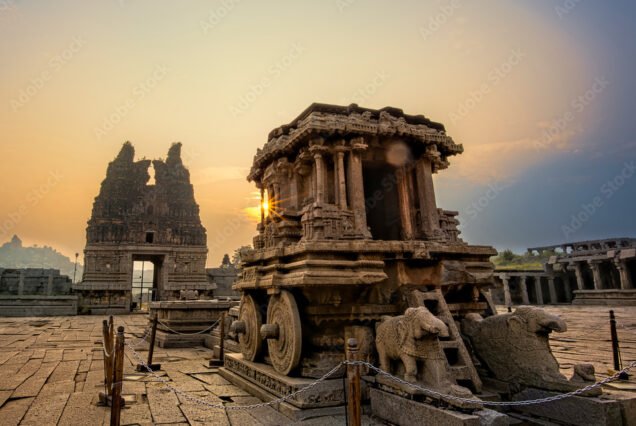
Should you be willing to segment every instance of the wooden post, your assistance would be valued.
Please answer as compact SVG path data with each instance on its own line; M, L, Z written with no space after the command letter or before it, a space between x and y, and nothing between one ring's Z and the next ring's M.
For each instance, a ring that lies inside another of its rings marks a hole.
M155 314L152 322L150 339L148 353L147 366L153 371L157 371L161 369L161 364L153 364L153 357L156 338L156 333L158 322L158 314ZM139 372L148 372L143 364L139 363L135 369Z
M113 386L110 421L110 426L120 426L120 421L121 409L123 405L122 398L122 389L124 353L124 327L121 325L118 329L115 346Z
M106 398L111 396L112 387L111 389L113 375L112 368L112 339L110 333L110 328L107 320L103 320L103 337L104 359L104 376L105 394Z
M360 365L347 365L347 374L349 394L348 397L348 426L361 426L361 401L360 378ZM356 338L349 338L347 342L347 359L350 361L356 361L358 357L358 343Z

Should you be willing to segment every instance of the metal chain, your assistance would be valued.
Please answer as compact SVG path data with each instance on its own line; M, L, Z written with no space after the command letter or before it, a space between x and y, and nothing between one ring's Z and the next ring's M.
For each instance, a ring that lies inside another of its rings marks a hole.
M278 399L267 402L256 404L236 406L228 406L221 404L214 404L191 395L172 386L166 378L156 375L148 365L144 362L142 358L133 348L129 346L132 352L132 354L143 367L155 378L164 384L167 388L191 401L211 408L229 410L247 410L275 405L285 402L293 398L297 395L307 391L321 383L328 378L335 374L345 363L338 364L323 376L310 384Z
M145 342L146 342L146 339L149 335L150 331L150 327L147 327L144 332L144 333L141 338L138 339L136 343L130 344L133 346L131 347L136 347Z
M176 334L183 335L195 335L204 333L212 329L219 323L220 319L218 319L209 327L203 330L192 333L183 333L178 331L171 328L163 322L159 320L157 322L170 331Z
M423 387L394 376L367 362L363 361L344 361L343 364L364 366L401 384L413 387L426 393L442 399L452 400L465 403L476 404L487 406L521 406L532 405L551 402L582 394L608 383L617 380L621 374L629 372L631 369L636 367L636 361L632 362L631 364L615 374L595 383L576 390L571 392L534 400L514 401L507 402L505 401L486 401L447 395L428 388Z
M448 395L401 379L365 361L343 361L320 378L304 387L277 399L267 402L256 404L237 406L228 406L221 404L214 404L189 394L172 386L166 378L156 375L129 343L126 343L139 363L155 378L164 384L167 388L193 402L216 409L235 410L246 410L275 405L285 402L313 388L335 374L345 365L364 366L401 384L415 388L425 393L441 399L485 406L525 406L551 402L582 394L618 379L621 374L627 373L636 366L636 361L613 375L602 380L571 392L556 395L540 399L519 401L487 401Z

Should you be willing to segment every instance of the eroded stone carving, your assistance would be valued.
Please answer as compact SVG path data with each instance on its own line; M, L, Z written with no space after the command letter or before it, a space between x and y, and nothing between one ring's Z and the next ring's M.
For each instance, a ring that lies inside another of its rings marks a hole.
M478 314L468 314L462 323L462 331L468 336L477 356L493 374L495 378L513 385L528 386L557 391L570 391L580 386L569 381L559 371L559 365L549 347L549 334L554 331L563 332L567 330L567 325L560 317L548 313L541 308L524 306L511 313L496 315L484 319ZM579 379L590 377L589 366L579 369L582 374L575 375Z

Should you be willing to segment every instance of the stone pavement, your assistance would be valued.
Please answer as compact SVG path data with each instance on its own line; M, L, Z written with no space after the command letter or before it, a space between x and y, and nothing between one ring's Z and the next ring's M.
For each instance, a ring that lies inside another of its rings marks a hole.
M103 359L101 331L103 316L77 316L70 317L0 318L0 424L5 425L101 425L109 423L109 409L97 406L98 394L103 388ZM169 390L155 378L134 372L136 361L127 347L126 352L123 392L129 406L122 411L122 424L148 425L153 424L193 425L202 424L235 425L288 425L295 423L270 407L241 411L227 411L207 408L193 403ZM612 366L611 346L609 342L608 307L547 307L548 311L562 315L569 322L567 333L553 334L552 345L566 375L570 376L573 363L588 362L595 364L598 378L605 377ZM154 361L162 363L163 370L159 374L171 381L175 388L214 403L246 405L261 402L222 378L206 365L212 351L205 348L179 349L155 348ZM636 307L615 308L618 320L623 359L628 362L636 359ZM125 326L127 339L134 344L143 333L148 319L140 314L115 317L115 326ZM345 425L344 417L324 417L299 423L303 425ZM144 343L135 348L145 359L148 346ZM633 379L622 385L624 389L636 389ZM364 424L383 424L365 416Z

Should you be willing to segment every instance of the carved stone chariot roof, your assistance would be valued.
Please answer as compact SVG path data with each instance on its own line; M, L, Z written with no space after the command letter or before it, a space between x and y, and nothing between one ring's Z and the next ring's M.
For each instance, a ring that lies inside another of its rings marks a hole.
M355 137L360 136L368 136L401 137L407 140L425 145L434 145L439 153L443 163L450 156L463 153L462 144L456 144L445 132L444 125L430 120L422 115L407 115L400 108L386 107L378 110L360 107L356 103L347 106L313 103L294 120L271 131L268 137L268 141L262 149L257 149L252 168L248 176L249 181L257 180L266 166L278 158L285 156L293 156L300 146L308 143L314 137L330 137L335 135Z

